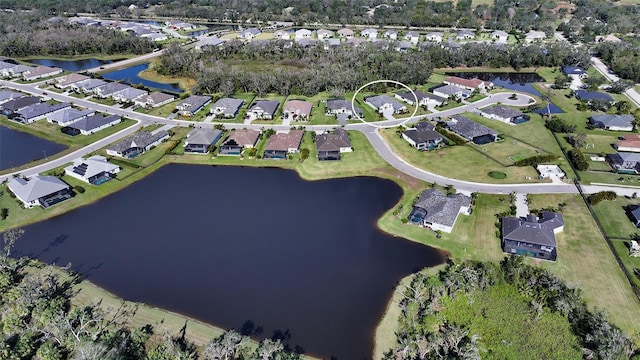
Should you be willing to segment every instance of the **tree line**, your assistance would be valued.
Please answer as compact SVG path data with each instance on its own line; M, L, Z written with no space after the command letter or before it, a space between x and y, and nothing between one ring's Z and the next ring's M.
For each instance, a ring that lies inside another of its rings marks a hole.
M625 42L618 43L604 42L596 45L593 49L596 55L602 59L611 69L615 73L622 78L629 79L636 83L640 82L640 46Z

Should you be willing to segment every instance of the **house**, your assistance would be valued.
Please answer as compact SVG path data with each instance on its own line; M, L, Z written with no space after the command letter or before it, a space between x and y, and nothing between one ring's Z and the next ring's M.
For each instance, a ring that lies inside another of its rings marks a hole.
M261 30L257 28L250 28L243 31L242 31L238 34L238 38L241 38L246 40L250 40L261 34Z
M446 102L446 98L429 93L425 93L418 90L414 90L413 94L410 92L404 92L396 93L394 96L402 101L406 102L411 105L414 105L416 98L419 106L428 106L430 105L439 106Z
M348 45L355 47L359 46L360 45L365 42L365 40L361 38L348 38L350 39L346 40L345 44Z
M318 135L315 138L318 160L341 160L341 153L352 152L353 150L348 133L347 131L342 128L338 128L332 133L326 133Z
M175 107L180 115L190 117L192 116L201 110L208 104L212 101L212 97L208 96L200 95L192 95L185 99Z
M240 99L230 98L220 98L210 107L210 112L216 116L220 116L226 118L232 118L236 117L241 107L244 103L244 100Z
M390 111L394 114L402 113L407 111L407 107L387 95L377 95L375 96L364 97L364 101L378 112L382 113Z
M378 30L373 28L369 28L361 31L361 37L367 38L370 40L376 39L378 35Z
M454 85L470 91L479 91L484 92L489 88L493 86L493 83L486 81L481 80L477 78L472 79L468 79L452 76L445 79L442 83L449 85Z
M347 101L343 99L329 99L326 103L326 115L335 115L338 122L345 125L347 120L354 116L353 111L354 108L358 115L363 115L362 109L357 107L352 107L352 103Z
M537 164L536 169L540 175L541 180L542 179L547 179L554 178L561 179L565 177L566 175L561 169L558 165L538 165Z
M86 135L90 135L96 132L117 124L122 121L120 116L116 115L102 116L104 115L96 114L95 115L84 117L62 128L60 131L68 135L75 136L79 134Z
M409 50L413 49L413 44L410 42L403 40L397 43L395 49L396 51L405 52Z
M495 30L490 34L490 38L494 40L498 43L506 43L508 39L508 33L504 32L506 31L499 30Z
M494 130L460 115L456 115L446 122L446 126L449 130L466 139L467 140L479 145L491 143L497 141L498 133Z
M130 102L134 102L137 98L148 95L148 91L131 87L124 88L124 90L113 95L112 98L116 101L123 103Z
M443 45L442 43L441 47L446 49L453 50L461 49L462 47L462 45L456 42L451 39L447 39L447 40Z
M302 100L291 100L287 101L284 107L284 119L290 119L293 121L305 121L309 120L313 104L310 102Z
M197 28L197 26L193 24L184 22L177 22L179 23L174 23L173 27L178 29L187 30L192 30Z
M24 73L28 71L33 69L33 67L24 65L19 65L11 64L12 66L5 68L0 70L0 76L4 77L13 78L20 76Z
M640 135L635 134L633 135L624 135L619 138L623 139L618 141L614 144L615 149L619 151L626 152L640 152Z
M640 206L636 204L637 205L630 205L628 209L629 210L629 214L632 221L637 228L640 228Z
M404 37L404 40L408 41L412 44L415 45L418 43L419 39L419 33L412 31L410 31L406 33Z
M394 30L387 30L383 33L383 37L388 39L395 40L397 39L398 32Z
M154 32L144 36L142 36L156 42L168 40L167 34L166 36L165 34L158 32Z
M31 81L42 78L53 76L59 74L63 71L61 68L53 67L41 66L37 66L26 71L22 73L23 79L25 81Z
M62 76L56 78L56 83L53 85L57 88L64 89L78 82L86 80L90 78L89 76L76 73L70 73L70 74Z
M439 43L442 42L443 38L443 34L439 32L430 32L425 36L426 40Z
M345 28L343 28L339 30L338 29L337 33L340 38L350 39L354 37L354 33L353 30Z
M91 79L82 80L78 82L71 84L71 89L75 92L87 94L92 93L94 89L98 88L107 84L105 80L89 78Z
M4 115L9 116L22 109L35 104L39 103L41 99L39 97L31 96L24 96L9 100L1 104L0 105L0 113Z
M49 115L54 114L65 109L70 109L71 107L70 103L65 103L49 104L45 102L40 102L35 104L34 104L18 110L14 112L14 116L12 120L27 124L43 119Z
M299 29L295 31L295 40L297 41L301 39L307 38L311 38L311 36L312 32L310 30L306 29Z
M276 111L279 105L279 102L275 100L256 100L252 105L247 111L246 116L251 119L258 119L273 120L275 116Z
M301 38L296 40L298 45L301 47L305 48L312 47L316 47L318 42L318 40L310 38Z
M429 150L437 147L444 142L442 135L435 131L433 125L427 122L419 122L412 128L408 129L402 133L402 138L408 142L412 146L419 150Z
M97 87L92 91L96 97L103 98L107 98L112 97L117 94L124 91L126 89L130 88L130 86L121 83L115 82L109 82L101 86Z
M96 113L92 110L80 110L69 107L57 112L55 112L46 116L48 122L62 126L66 126L72 123L85 117L94 115Z
M54 176L46 176L36 175L29 179L18 177L11 179L8 183L8 189L28 208L32 208L36 206L47 208L70 198L73 196L70 186L61 180Z
M282 30L278 30L276 31L275 31L274 35L276 39L289 40L290 38L290 33L286 31Z
M260 131L249 129L238 129L231 132L231 133L224 142L220 145L219 150L219 155L240 155L244 148L251 148L255 147L260 135Z
M207 37L199 39L195 46L195 50L199 51L205 49L209 47L216 47L221 45L224 44L225 40L219 38L214 36L210 36L212 37Z
M589 123L595 127L607 130L618 131L633 131L634 126L633 125L634 116L627 114L623 115L607 114L597 114L589 117Z
M581 101L587 101L590 105L592 101L597 100L606 101L613 105L615 101L609 94L605 93L591 91L581 90L575 90L574 93L576 98Z
M324 49L327 50L327 49L337 47L341 45L341 43L340 39L332 38L325 40L324 45Z
M522 112L507 106L501 105L494 105L479 109L480 115L487 118L501 121L505 123L515 124L519 124L527 121L531 118Z
M167 104L172 102L177 98L173 95L168 94L158 91L156 91L149 94L142 95L134 100L135 105L142 107L149 108L156 108Z
M320 29L316 32L318 40L319 39L322 40L328 39L333 37L334 35L333 31L332 31L325 29Z
M22 93L13 91L5 90L0 90L0 105L8 101L20 98L26 96Z
M263 158L268 159L286 159L288 153L297 153L304 133L304 130L290 130L289 133L278 133L268 138L266 146L265 146Z
M208 153L210 148L219 140L223 132L220 130L208 128L193 128L187 135L185 142L185 152L190 153L197 153L204 154Z
M463 88L456 85L445 85L438 87L431 90L433 94L447 99L451 97L463 99L471 96L471 91Z
M107 154L111 156L116 156L126 158L132 158L149 150L153 147L159 144L170 136L168 132L162 129L154 134L148 131L139 131L132 136L116 143L107 148Z
M629 174L636 174L640 173L640 153L630 152L620 152L613 154L609 154L606 158L611 167L618 173Z
M546 38L546 34L542 31L538 31L530 30L525 36L525 42L530 43L544 40Z
M562 66L562 71L565 75L570 76L575 76L581 79L587 78L588 76L587 72L581 68L576 66Z
M505 253L528 256L540 259L555 261L557 257L556 242L555 235L563 230L564 226L564 221L563 217L560 213L545 211L541 211L539 218L532 214L528 214L526 218L506 217L502 218L501 222L502 248Z
M418 225L429 228L434 231L440 231L450 233L453 229L455 223L459 214L469 215L471 206L471 198L463 194L446 195L440 190L436 188L432 188L423 191L414 206L409 216L409 222Z
M65 167L65 174L73 177L90 184L95 185L100 185L114 178L121 169L119 166L108 162L105 157L99 155L95 155L85 159L81 158L74 160L72 165Z
M475 37L475 33L471 31L467 30L459 30L456 36L457 41L458 40L467 40L474 39Z

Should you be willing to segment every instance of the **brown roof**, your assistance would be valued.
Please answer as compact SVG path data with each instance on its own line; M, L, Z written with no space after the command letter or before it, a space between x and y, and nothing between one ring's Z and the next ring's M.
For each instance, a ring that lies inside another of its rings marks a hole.
M624 135L622 140L616 142L616 147L639 148L640 148L640 135Z
M466 79L458 77L448 77L448 78L444 80L444 82L448 82L454 84L461 85L463 86L476 88L482 84L486 83L488 84L489 83L476 78L474 79Z
M316 143L318 151L339 151L340 148L351 147L350 139L346 130L340 128L335 130L333 134L322 134L316 136Z
M313 104L310 102L302 100L289 100L285 105L284 111L294 111L299 110L299 114L308 116L310 115Z
M237 129L231 133L227 140L233 140L240 146L246 146L251 145L251 146L255 145L258 139L260 132L256 130L248 129Z
M301 142L304 131L302 130L292 130L287 134L281 133L273 135L269 138L265 150L270 151L286 151L289 149L298 148Z

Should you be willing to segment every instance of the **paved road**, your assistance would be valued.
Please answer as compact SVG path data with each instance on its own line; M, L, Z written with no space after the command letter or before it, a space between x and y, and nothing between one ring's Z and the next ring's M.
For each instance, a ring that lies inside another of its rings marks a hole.
M591 61L595 68L606 78L613 83L621 79L611 71L599 58L595 57L591 57ZM639 107L640 107L640 94L633 88L628 88L624 93L627 97Z
M131 64L144 61L149 61L154 58L160 56L165 51L162 49L157 51L149 53L136 57L112 63L102 65L98 67L87 69L86 72L92 73L105 71L116 68L120 67L124 67Z

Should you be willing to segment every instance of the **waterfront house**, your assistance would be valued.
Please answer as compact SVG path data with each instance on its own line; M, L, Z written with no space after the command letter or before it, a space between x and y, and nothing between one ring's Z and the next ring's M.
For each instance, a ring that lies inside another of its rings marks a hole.
M89 79L90 77L86 75L75 73L70 73L70 74L62 76L56 78L56 82L54 86L61 89L64 89L76 83Z
M403 105L399 102L395 100L391 97L387 95L377 95L375 96L364 97L364 101L373 108L379 113L390 111L394 114L402 113L407 111L407 107Z
M113 144L107 148L107 154L111 156L116 156L126 158L132 158L149 150L159 144L164 140L170 137L169 132L162 130L155 133L152 133L148 131L139 131L132 136Z
M423 191L413 207L408 219L410 223L429 228L434 231L440 231L448 233L452 231L459 214L469 215L471 206L471 198L463 194L446 195L440 190L436 188L432 188Z
M27 124L43 119L49 115L54 114L65 109L70 109L71 107L70 103L65 103L49 104L45 102L40 102L15 111L13 119L12 120L23 123L23 124Z
M25 108L38 103L42 100L38 97L34 96L24 96L9 100L1 104L0 105L0 113L6 116L10 116L21 109Z
M39 206L46 208L71 198L73 194L70 186L55 176L45 176L37 175L27 179L20 177L15 177L9 181L7 187L25 207L32 208L35 206Z
M295 31L295 40L298 41L305 38L310 38L312 33L310 30L306 29L299 29Z
M33 69L33 67L24 65L21 65L11 64L11 66L1 69L0 70L0 76L7 78L13 78L21 76L24 73L28 71Z
M317 37L319 40L323 40L328 39L333 37L334 35L333 31L332 31L325 29L320 29L315 33L317 33Z
M95 185L99 185L113 179L121 169L119 166L108 162L108 160L104 157L97 154L86 159L81 158L74 160L72 165L65 167L65 174L73 177L90 184Z
M178 113L183 116L190 117L194 115L201 110L208 104L212 101L212 96L196 95L192 95L185 99L176 106Z
M23 79L25 81L31 81L39 79L56 75L62 73L63 70L61 68L44 66L37 66L26 71L22 73Z
M481 80L477 78L471 79L467 79L459 77L452 76L445 79L442 83L449 85L453 85L472 91L476 90L481 92L485 92L489 88L493 86L493 83L486 81Z
M464 99L471 96L471 91L456 85L445 85L438 87L431 90L433 94L447 99L452 97L457 98Z
M185 142L185 153L197 153L204 154L208 153L211 148L220 138L222 134L221 130L209 128L193 128L187 135Z
M414 45L415 45L418 43L419 39L419 33L418 33L414 31L410 31L405 34L404 39Z
M443 142L443 136L434 130L434 126L427 122L417 122L413 128L406 129L402 134L402 138L408 142L412 146L419 150L428 150L439 147Z
M70 107L54 113L50 114L46 116L48 122L62 126L66 126L76 121L88 116L94 115L96 111L90 110L80 110Z
M219 152L220 155L240 155L242 151L246 148L251 148L255 147L260 136L260 132L256 130L250 129L238 129L233 131L232 131L225 141L220 145Z
M278 30L276 31L275 31L274 35L276 39L287 40L291 39L290 38L290 33L284 30Z
M622 115L610 114L597 114L589 117L588 119L590 124L597 128L614 131L633 131L633 122L634 118L633 115L626 114Z
M442 42L443 38L443 34L439 32L430 32L425 36L426 40L438 43Z
M581 101L585 101L589 104L595 100L605 101L612 105L616 102L609 94L600 92L593 91L579 90L575 90L574 93L576 98Z
M564 221L563 216L559 213L547 211L541 211L539 218L533 214L526 215L526 218L508 217L503 217L501 221L502 248L505 253L528 256L540 259L555 261L557 257L556 240L555 235L563 230L564 226Z
M299 147L301 143L304 132L303 130L291 130L287 133L278 133L271 136L267 141L264 151L263 159L286 159L289 153L295 153L299 152Z
M362 30L360 35L364 38L368 38L370 40L376 39L378 35L378 30L373 28L367 28L369 29Z
M79 81L71 84L71 89L75 92L82 93L86 94L93 93L94 89L98 88L107 84L105 80L97 79L90 78L88 79Z
M84 117L62 128L60 131L68 135L75 136L79 134L86 135L90 135L96 132L117 124L122 121L120 116L116 115L112 115L104 116L100 114L95 114L95 115Z
M579 67L575 66L562 66L562 71L565 75L569 76L573 76L577 77L581 79L587 78L588 76L587 72L583 69Z
M293 121L308 121L310 116L313 104L310 102L302 100L290 100L285 103L284 109L284 113L283 115L284 119L290 119Z
M352 152L353 150L347 130L339 128L330 133L325 133L316 136L315 140L317 151L318 160L341 160L341 153Z
M640 135L635 134L631 135L624 135L618 138L622 139L618 141L614 144L615 149L621 152L640 152Z
M134 100L135 105L142 107L149 108L156 108L173 102L177 98L173 95L168 94L158 91L156 91L149 94L142 95Z
M248 28L238 34L238 38L241 38L246 40L250 40L256 37L261 34L261 30L257 28Z
M395 40L397 39L398 33L397 31L393 30L387 30L383 33L383 37L388 39Z
M247 109L246 117L255 120L253 119L273 120L275 116L276 111L280 103L276 100L256 100L248 110Z
M519 111L508 106L500 105L494 105L479 109L480 115L487 118L501 121L502 122L510 124L519 124L528 121L530 117Z
M241 107L244 103L244 100L240 99L230 98L220 98L212 105L210 109L210 113L215 115L216 117L220 116L224 118L234 118L238 113Z
M25 94L18 92L7 90L0 90L0 105L8 101L20 98L25 96Z
M430 105L439 106L446 102L446 98L429 93L425 93L415 89L413 93L409 92L404 92L396 93L394 96L398 99L407 103L413 106L417 98L418 106L428 106Z
M508 37L508 33L504 32L506 31L499 30L495 30L490 34L490 38L494 40L498 43L507 43Z
M350 39L354 37L354 33L353 30L345 28L343 28L339 30L338 29L337 33L339 37L347 39Z
M125 91L127 89L131 87L122 83L114 82L109 82L101 86L94 88L93 92L97 98L107 98L112 97L116 95L121 92Z
M112 98L116 101L121 102L119 103L134 102L138 98L143 96L148 95L148 91L131 87L128 87L123 90L113 95Z
M456 115L446 122L446 128L467 140L479 145L491 143L497 141L498 133L494 130L460 115Z
M467 30L459 30L456 36L457 41L458 40L467 40L474 39L475 37L475 33L471 31Z

